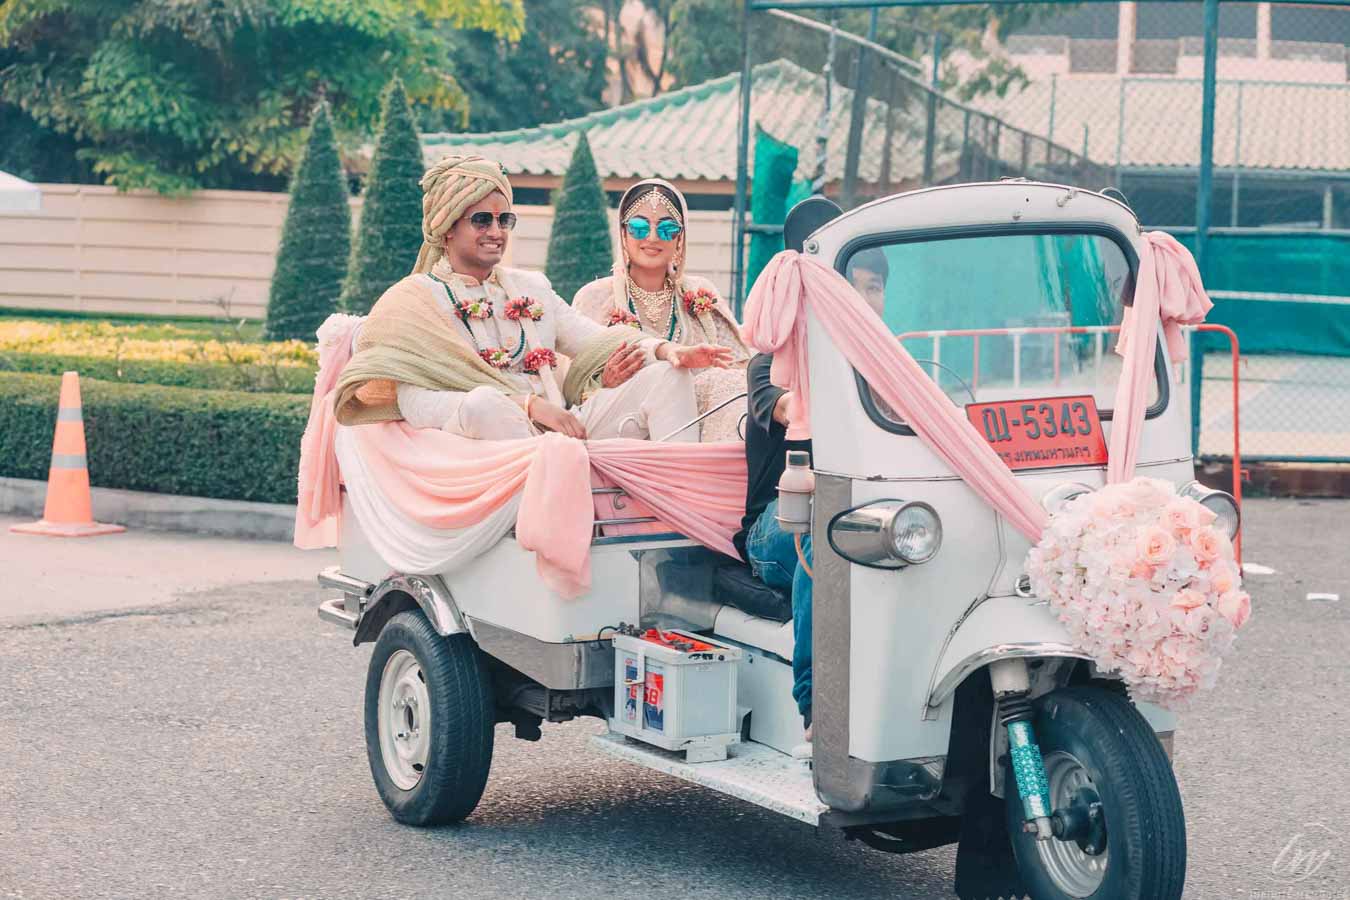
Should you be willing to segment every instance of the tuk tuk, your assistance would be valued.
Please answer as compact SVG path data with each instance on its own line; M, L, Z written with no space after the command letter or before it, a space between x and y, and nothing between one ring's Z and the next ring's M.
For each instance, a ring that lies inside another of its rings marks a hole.
M323 572L320 618L353 630L355 644L374 642L364 697L368 760L379 795L397 821L419 827L462 820L476 808L489 773L496 724L512 723L516 738L538 741L542 724L592 715L609 726L593 743L612 757L679 777L813 826L836 828L878 850L904 853L957 843L956 891L960 897L1180 898L1186 867L1186 824L1170 760L1176 716L1134 699L1112 673L1097 670L1023 571L1031 543L988 506L876 395L820 328L808 334L814 483L809 522L814 547L813 742L807 746L792 691L791 599L754 580L744 565L671 533L651 533L647 517L627 515L621 489L598 488L609 515L595 520L589 594L563 603L538 579L529 554L510 536L453 572L390 572L344 504L338 567ZM1105 484L1105 443L1120 364L1109 342L1131 300L1140 251L1140 225L1118 199L1074 187L1017 180L934 188L888 197L843 214L815 203L795 212L786 230L808 231L799 248L843 273L859 253L885 259L885 323L1049 511ZM1216 511L1235 533L1236 502L1195 482L1188 372L1159 353L1136 468Z

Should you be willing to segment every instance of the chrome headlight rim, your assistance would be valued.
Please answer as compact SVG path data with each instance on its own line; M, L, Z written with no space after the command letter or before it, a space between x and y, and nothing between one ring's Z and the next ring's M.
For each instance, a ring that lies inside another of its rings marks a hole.
M1042 495L1041 504L1048 514L1054 515L1061 511L1068 503L1080 496L1095 492L1097 489L1090 485L1080 482L1063 482L1052 487Z
M922 501L907 501L896 498L884 498L856 505L835 514L829 521L826 531L827 542L834 553L853 564L886 571L898 571L913 565L921 565L935 558L941 547L943 530L940 516L932 505ZM895 539L895 524L901 513L908 509L922 509L930 515L935 536L931 553L924 557L911 559L899 556ZM843 538L854 546L840 546Z
M1241 507L1234 495L1222 490L1208 487L1198 480L1193 480L1179 487L1177 491L1178 495L1192 499L1209 509L1206 501L1221 499L1231 508L1234 524L1232 531L1228 534L1229 540L1235 540L1241 531L1242 523Z

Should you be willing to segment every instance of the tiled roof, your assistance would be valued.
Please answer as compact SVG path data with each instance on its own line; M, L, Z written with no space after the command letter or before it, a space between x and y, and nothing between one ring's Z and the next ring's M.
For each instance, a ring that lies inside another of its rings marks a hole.
M656 176L682 180L733 181L736 175L739 75L733 75L565 122L514 131L478 134L423 134L422 141L428 164L451 152L474 152L500 161L509 173L560 176L566 171L578 132L586 131L600 177L624 179ZM810 180L815 168L815 139L823 106L823 77L782 59L757 66L753 71L752 118L771 135L799 148L798 180ZM908 114L898 115L892 139L891 183L917 178L922 169L924 113L921 100L910 101ZM863 182L878 180L885 146L884 106L874 98L869 102L858 173ZM836 85L832 97L832 120L827 151L827 180L842 178L852 91ZM960 123L944 129L954 140L940 143L935 157L938 172L955 166L959 153Z
M1201 83L1197 80L1166 78L1060 77L1055 88L1054 140L1063 145L1081 149L1086 125L1090 159L1102 165L1116 165L1118 144L1120 165L1128 167L1198 167L1201 123ZM1221 81L1216 88L1215 123L1215 166L1278 170L1350 170L1350 84L1253 81ZM983 107L1012 123L1043 134L1049 126L1051 84L1040 80L1017 94L985 101ZM1123 93L1124 127L1120 127Z

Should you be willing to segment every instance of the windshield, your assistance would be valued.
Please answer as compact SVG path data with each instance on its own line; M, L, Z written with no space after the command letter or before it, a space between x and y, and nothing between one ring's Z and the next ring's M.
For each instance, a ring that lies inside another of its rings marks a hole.
M886 244L854 252L846 262L846 275L925 371L960 405L1007 400L1092 395L1099 410L1108 412L1113 401L1122 360L1112 351L1124 307L1132 297L1133 277L1129 261L1116 241L1097 234L1005 234ZM897 414L874 397L875 409L889 422L903 424ZM1149 407L1156 407L1160 389L1155 376Z

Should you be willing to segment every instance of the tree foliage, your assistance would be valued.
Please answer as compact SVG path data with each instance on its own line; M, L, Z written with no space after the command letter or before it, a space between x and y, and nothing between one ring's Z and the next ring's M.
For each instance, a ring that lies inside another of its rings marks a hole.
M554 198L554 217L547 251L546 272L556 292L569 301L582 286L608 273L613 263L613 258L606 199L585 132L579 135L573 155L561 187Z
M340 133L367 135L378 117L380 92L391 75L402 76L412 96L434 108L467 113L467 95L451 74L437 23L481 29L513 39L521 34L522 0L28 0L8 0L0 5L0 106L21 110L32 140L54 133L75 141L75 156L104 181L122 188L148 187L172 193L202 186L275 187L283 181L299 151L305 120L316 99L324 96L332 105Z
M601 108L606 76L606 44L587 15L588 7L574 0L524 0L525 28L516 41L487 30L454 30L443 27L456 79L467 95L469 104L468 130L479 132L510 130L574 118ZM464 124L454 119L454 111L424 109L420 118L427 131L455 130Z
M339 305L349 312L366 313L384 290L411 271L421 244L421 192L419 182L424 170L421 145L405 90L396 79L385 92L380 129L364 194L361 216L347 276Z
M1022 3L993 7L978 5L895 7L879 10L877 44L914 59L930 55L935 35L942 35L944 58L955 51L963 53L977 64L960 72L953 66L944 66L940 82L944 88L957 89L965 98L988 93L1005 93L1011 86L1025 81L1025 74L1007 58L989 53L987 37L1004 38L1026 24L1063 9L1046 4ZM742 0L673 0L668 37L668 68L681 85L695 84L739 70L741 62ZM755 13L751 24L757 62L765 62L776 56L804 58L822 55L826 39L798 26L771 19L766 13ZM834 20L840 29L859 35L867 34L871 11L861 9L839 12ZM829 12L811 13L820 21L830 21ZM670 0L644 0L651 5Z
M351 225L348 195L340 164L332 123L326 104L319 104L291 187L290 200L271 284L265 332L271 341L294 338L310 340L327 316L336 311L348 263Z

